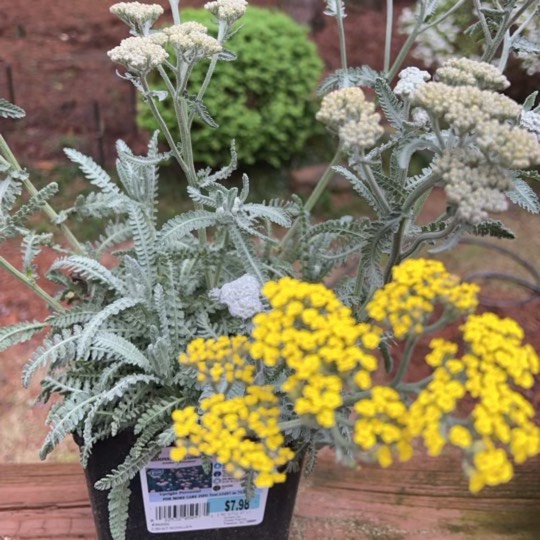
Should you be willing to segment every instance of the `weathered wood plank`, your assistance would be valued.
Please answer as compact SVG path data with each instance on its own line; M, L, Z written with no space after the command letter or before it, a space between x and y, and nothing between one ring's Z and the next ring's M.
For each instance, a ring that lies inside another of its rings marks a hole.
M372 465L355 470L336 466L328 452L321 457L314 474L302 482L297 502L291 540L362 540L366 539L395 540L406 539L447 540L475 539L484 540L540 540L540 459L532 460L517 469L513 482L496 488L490 488L475 496L469 493L457 457L451 455L433 459L423 457L385 470ZM96 540L82 471L77 464L45 464L13 465L0 465L0 540Z

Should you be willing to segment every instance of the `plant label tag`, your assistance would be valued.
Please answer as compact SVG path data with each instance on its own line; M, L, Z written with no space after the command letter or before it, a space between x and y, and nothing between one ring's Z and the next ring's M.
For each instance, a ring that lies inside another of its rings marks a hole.
M225 471L225 467L214 459L205 471L201 458L188 457L178 464L169 458L170 449L164 449L140 471L140 476L147 528L150 533L162 533L259 525L264 518L268 489L256 489L254 496L247 500L241 482Z

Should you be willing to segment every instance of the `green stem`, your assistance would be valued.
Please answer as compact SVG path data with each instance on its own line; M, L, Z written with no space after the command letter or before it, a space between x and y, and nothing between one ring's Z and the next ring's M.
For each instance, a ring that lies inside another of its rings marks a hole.
M436 20L430 23L423 27L419 30L418 35L424 32L430 28L437 26L447 18L454 12L458 10L467 0L460 0L454 4L447 12L442 15Z
M66 224L62 223L58 225L58 221L59 216L55 210L47 203L44 204L43 210L52 223L58 226L64 235L69 244L71 245L77 254L84 254L85 250L72 232ZM11 166L18 171L22 171L22 168L2 135L0 135L0 151ZM31 196L35 196L39 192L28 178L24 178L22 183L27 191Z
M218 61L219 53L212 56L206 75L196 97L197 101L202 101L210 83ZM220 44L223 44L225 37L228 31L228 27L220 22L218 30L218 34L217 39ZM189 120L189 125L190 127L194 117L194 114L192 113Z
M402 392L412 392L419 393L427 384L433 380L433 375L430 375L414 383L401 383L396 386L396 390Z
M228 240L229 234L228 235L228 230L225 230L225 231L222 243L222 248L224 252L223 255L220 259L214 275L213 282L213 286L216 287L218 286L221 272L222 270L223 265L225 256L225 251Z
M169 2L171 9L174 24L177 25L181 22L179 10L179 4L180 0L169 0Z
M405 215L413 208L417 200L425 193L429 190L433 188L439 180L438 176L432 175L434 176L428 176L424 182L417 188L409 194L402 207L402 213Z
M438 331L444 328L450 324L455 317L452 317L450 312L448 311L444 311L439 320L428 326L424 327L423 331L423 335L427 335Z
M415 251L419 248L421 244L430 241L439 240L445 238L457 228L459 224L459 220L454 220L451 224L444 229L440 231L430 232L425 233L417 237L413 243L410 248L403 252L401 256L401 261L413 255Z
M309 212L313 209L326 189L330 181L334 174L333 168L339 161L342 155L341 146L339 146L331 161L304 205L304 209ZM299 218L297 218L280 243L280 248L283 248L289 240L298 226Z
M385 45L384 66L384 72L387 73L389 69L390 65L391 48L392 42L393 20L393 0L387 0L386 4L387 8L386 25Z
M184 160L180 154L173 138L158 109L150 93L151 91L145 77L141 78L141 83L145 91L145 95L152 113L158 124L161 131L165 137L173 155L186 175L189 182L188 173L188 168Z
M340 51L341 63L342 69L346 72L348 68L347 60L346 45L346 41L343 20L343 14L342 9L341 0L336 0L336 16L338 28L339 38Z
M409 218L403 217L400 221L399 227L393 238L391 252L384 270L384 284L387 284L391 279L391 275L392 269L395 264L399 263L401 256L401 248L403 240L404 234L408 226Z
M361 391L349 394L344 397L343 402L343 406L350 406L354 404L358 401L362 399L370 397L371 393L370 389L365 391Z
M145 91L146 95L151 111L168 143L172 153L182 169L190 186L197 187L197 175L194 167L191 140L189 129L187 126L187 104L183 98L176 99L176 92L172 89L173 93L172 97L175 104L175 110L177 114L177 120L181 135L182 149L182 155L179 151L172 136L151 95L149 86L146 78L141 78L141 82ZM203 246L208 244L207 234L205 229L199 229L198 233L199 241ZM212 280L210 270L206 269L206 284L210 288ZM195 209L201 209L202 205L198 203L194 203ZM167 85L168 76L164 79Z
M536 13L536 9L533 9L529 15L517 29L514 33L510 35L510 30L505 34L503 48L498 68L503 73L506 67L508 60L512 45L514 43L515 39L519 37L523 31L528 25L534 16L538 16Z
M396 387L401 383L408 370L408 369L417 340L413 337L409 337L406 343L405 347L399 366L398 370L394 379L392 382L392 386Z
M508 12L505 15L496 35L486 49L482 57L482 61L487 62L491 62L504 39L507 32L525 11L527 9L533 4L538 4L538 0L528 0L518 9L514 15ZM479 0L475 0L477 3Z
M484 36L486 43L489 47L493 41L493 39L490 32L484 15L481 10L481 5L480 0L473 0L475 7L477 11L479 20Z
M420 12L414 27L408 37L398 54L395 60L387 73L386 78L390 84L399 71L403 63L414 44L425 16L425 6L423 1L420 6Z
M389 215L391 212L391 208L383 192L377 182L374 176L370 166L360 159L358 162L359 168L364 175L369 187L377 202L383 214Z
M29 280L27 276L9 263L4 257L0 256L0 265L9 273L33 291L38 296L42 299L54 310L58 312L63 312L64 310L63 306L58 301L52 297L44 290L36 284L33 280Z
M280 431L284 431L295 428L300 427L304 424L301 418L297 418L297 419L281 422L278 424Z

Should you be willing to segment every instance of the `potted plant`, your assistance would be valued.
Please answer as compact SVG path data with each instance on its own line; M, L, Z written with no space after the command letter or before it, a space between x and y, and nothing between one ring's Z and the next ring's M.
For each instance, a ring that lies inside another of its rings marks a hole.
M150 140L146 156L135 155L124 142L117 142L117 181L89 158L70 148L66 152L97 190L58 213L48 204L57 184L37 190L1 137L1 239L22 237L25 257L22 270L0 256L0 265L29 287L51 307L46 321L26 321L0 330L2 350L46 330L46 335L23 372L25 385L39 368L48 366L39 399L51 402L50 430L40 454L44 459L64 437L74 434L87 473L100 538L248 538L287 538L301 462L310 470L320 447L331 446L339 461L377 460L383 467L411 457L418 438L435 457L449 444L463 449L463 463L472 491L511 480L514 465L540 453L540 435L532 407L516 389L531 387L539 370L538 357L515 322L489 314L475 315L478 288L448 273L440 262L412 258L425 243L448 249L464 234L510 237L512 232L487 214L506 209L506 197L538 212L538 201L523 179L537 177L529 168L540 163L539 110L532 95L522 107L499 92L509 84L494 62L504 65L523 28L512 25L518 12L537 7L538 2L509 2L501 26L486 25L487 12L476 11L486 39L482 60L452 59L431 75L414 67L400 68L416 36L432 25L432 2L421 1L414 30L393 63L388 33L383 71L347 67L342 1L328 0L326 14L338 21L343 67L321 83L322 104L317 116L339 140L335 156L308 200L249 202L249 179L244 174L241 188L224 182L236 168L235 147L231 145L231 163L220 170L195 169L189 129L195 119L214 124L203 100L217 62L235 60L225 46L247 6L243 0L218 0L205 5L217 22L217 38L203 24L181 21L178 0L170 0L174 25L154 31L162 7L137 2L116 4L110 9L129 25L132 34L108 55L127 69L121 76L136 87L155 116L169 149L160 152L157 133ZM374 210L375 218L346 216L317 223L311 213L335 171L343 175ZM158 164L173 158L183 171L193 208L157 226ZM433 337L425 361L434 369L431 376L413 383L405 378L420 338L461 319L462 345ZM38 283L32 260L42 245L53 245L60 253L47 274L60 291L52 297ZM106 218L105 234L89 244L79 242L67 224L70 216ZM444 187L448 199L446 211L431 224L420 226L416 220L436 184ZM42 210L64 234L65 244L55 245L50 234L37 234L26 218ZM157 102L167 99L173 102L180 140L176 141L161 116ZM324 280L346 261L356 261L356 271L344 275L334 291L323 286ZM207 75L199 90L188 86L193 65L209 60ZM419 175L409 175L411 157L422 150L429 162ZM24 112L2 99L1 115L18 118ZM101 255L113 249L119 263L110 269L100 262ZM168 90L152 90L148 74L158 72ZM455 410L465 396L472 397L470 411ZM358 86L371 87L377 99L372 102ZM393 1L388 1L388 28L392 28Z

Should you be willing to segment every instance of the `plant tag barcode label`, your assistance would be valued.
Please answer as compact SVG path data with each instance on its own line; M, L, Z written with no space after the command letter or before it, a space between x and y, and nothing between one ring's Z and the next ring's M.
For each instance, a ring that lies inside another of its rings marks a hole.
M169 458L169 449L165 449L141 470L140 475L147 527L150 533L162 533L258 525L263 521L268 489L256 489L253 497L247 500L241 482L226 472L224 466L214 460L206 471L200 458L189 457L180 463L174 462Z

